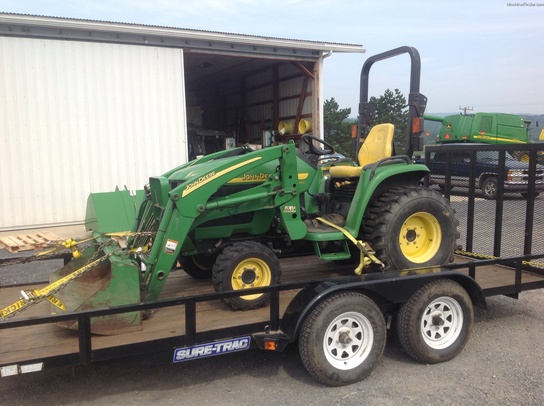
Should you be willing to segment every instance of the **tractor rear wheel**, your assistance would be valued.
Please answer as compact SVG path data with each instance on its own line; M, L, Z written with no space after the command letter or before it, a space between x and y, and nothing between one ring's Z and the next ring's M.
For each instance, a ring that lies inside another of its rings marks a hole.
M393 188L374 200L365 213L362 230L362 237L376 252L377 257L386 264L386 269L405 269L417 267L440 265L451 262L459 233L454 211L447 200L437 191L421 186L405 186Z
M469 339L474 319L472 302L466 290L453 280L443 279L427 284L414 294L407 302L403 304L398 313L397 333L402 346L411 357L420 362L432 364L451 360L462 351Z
M299 351L304 365L313 377L322 383L331 386L340 386L360 381L369 375L377 365L383 353L386 340L386 327L383 315L378 307L371 299L360 293L351 291L334 294L324 299L315 306L304 319L299 338Z
M275 254L267 247L257 242L249 241L235 243L231 246L226 247L218 257L213 267L212 276L214 287L217 292L236 291L251 288L264 287L279 283L281 274L280 262ZM269 293L258 293L247 295L222 299L231 307L238 310L247 310L261 307L267 304L269 300Z

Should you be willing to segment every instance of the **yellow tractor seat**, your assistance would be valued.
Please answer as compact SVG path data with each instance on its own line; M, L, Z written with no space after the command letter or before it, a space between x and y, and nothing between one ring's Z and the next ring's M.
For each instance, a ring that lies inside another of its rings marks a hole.
M361 147L358 154L358 162L359 166L332 166L330 169L330 176L334 178L355 177L360 176L363 167L368 164L376 162L381 159L391 157L393 153L393 145L394 125L389 123L375 125L369 133Z

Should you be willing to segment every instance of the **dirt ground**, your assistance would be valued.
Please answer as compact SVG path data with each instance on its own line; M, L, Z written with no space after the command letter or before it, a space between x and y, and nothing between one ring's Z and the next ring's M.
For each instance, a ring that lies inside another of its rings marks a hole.
M390 332L385 352L378 366L369 378L356 384L337 388L326 387L319 384L305 371L295 345L283 353L266 353L256 350L210 358L173 365L147 365L143 359L141 363L105 363L82 367L63 367L19 376L0 378L0 404L5 405L159 405L238 405L242 404L269 405L494 405L544 405L544 353L541 340L544 335L544 291L523 292L519 300L503 297L488 298L488 310L476 309L476 320L471 339L463 352L450 362L434 365L419 364L407 356L396 339L394 332Z

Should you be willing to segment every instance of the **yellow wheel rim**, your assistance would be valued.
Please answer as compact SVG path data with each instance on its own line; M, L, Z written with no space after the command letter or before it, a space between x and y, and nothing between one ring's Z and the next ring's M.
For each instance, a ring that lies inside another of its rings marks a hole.
M406 219L401 228L399 235L399 245L404 256L413 263L421 264L433 258L438 251L442 240L442 232L439 223L435 217L429 213L425 212L418 212Z
M237 290L269 286L272 280L272 272L267 262L261 259L252 257L244 260L239 263L234 270L231 281L232 281L232 289L236 291ZM246 300L255 300L262 296L262 294L241 296L241 299Z

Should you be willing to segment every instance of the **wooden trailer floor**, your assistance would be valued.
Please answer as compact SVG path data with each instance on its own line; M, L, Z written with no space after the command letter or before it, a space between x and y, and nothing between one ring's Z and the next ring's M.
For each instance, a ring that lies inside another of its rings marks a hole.
M78 333L50 324L34 326L0 329L0 364L18 363L53 356L78 352ZM115 336L92 336L92 350L179 336L185 334L184 323L184 306L175 306L156 310L149 319L143 321L141 330ZM269 307L248 311L233 311L220 301L197 303L197 332L206 331L246 324L269 321ZM298 258L282 259L282 282L297 282L321 279L351 274L351 270L320 261L313 257L300 257ZM210 280L197 280L186 275L182 270L171 273L161 295L161 299L199 294L212 293L213 289ZM495 265L477 268L476 279L483 289L515 284L514 273L510 268ZM20 287L0 288L0 308L4 308L18 299L20 295ZM16 318L46 316L50 314L50 303L45 301L18 315ZM280 294L280 314L282 314L297 291L287 291ZM522 283L526 283L544 280L544 276L523 272Z

